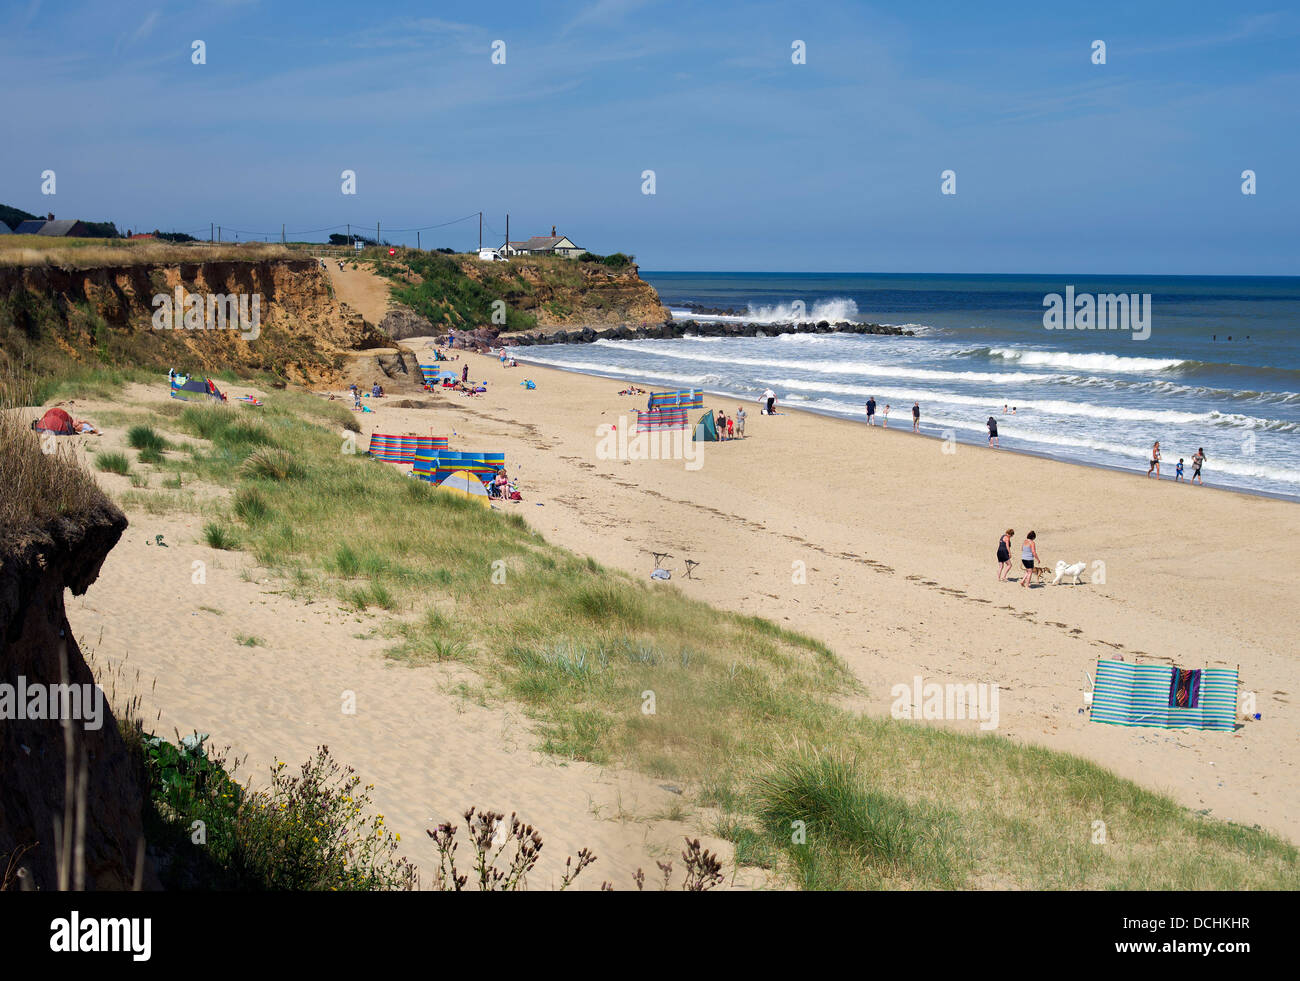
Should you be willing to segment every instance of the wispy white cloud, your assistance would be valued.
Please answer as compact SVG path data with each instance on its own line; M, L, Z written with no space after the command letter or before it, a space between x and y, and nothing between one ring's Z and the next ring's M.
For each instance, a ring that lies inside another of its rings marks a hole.
M1124 53L1135 55L1160 54L1230 45L1245 41L1257 40L1267 36L1285 36L1285 19L1280 13L1274 12L1247 17L1236 28L1223 32L1190 37L1172 38L1166 41L1135 48L1126 48Z
M595 0L595 2L586 7L561 29L562 36L582 27L608 26L620 23L629 14L647 4L648 0Z
M137 28L131 38L131 42L137 42L149 36L154 29L161 15L157 9L148 14L144 20Z

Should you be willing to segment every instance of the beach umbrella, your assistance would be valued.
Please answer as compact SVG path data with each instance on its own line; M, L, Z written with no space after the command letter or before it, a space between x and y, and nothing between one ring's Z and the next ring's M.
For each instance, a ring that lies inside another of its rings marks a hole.
M450 474L438 485L440 489L476 500L487 508L490 504L486 489L482 482L473 474L464 470L457 470Z

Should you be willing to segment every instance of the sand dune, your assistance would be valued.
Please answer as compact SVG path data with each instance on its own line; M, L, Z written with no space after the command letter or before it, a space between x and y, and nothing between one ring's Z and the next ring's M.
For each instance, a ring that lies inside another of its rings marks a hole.
M365 432L446 434L453 448L503 449L526 501L509 505L550 540L646 577L655 551L668 552L676 586L716 605L767 617L827 641L869 688L863 711L887 714L892 685L925 681L990 682L1001 686L1000 736L1081 754L1195 809L1300 838L1291 606L1299 511L1291 504L966 446L946 455L936 440L793 412L768 418L749 407L749 440L707 446L697 472L675 460L601 460L596 427L625 424L645 399L619 397L621 383L463 354L489 388L486 396L428 395L433 409L397 409L379 401L360 419ZM480 697L478 679L458 665L410 668L384 659L378 618L292 598L241 554L215 552L201 543L202 517L131 514L132 525L88 594L69 603L72 626L98 657L142 674L147 717L161 710L160 731L200 729L243 756L257 775L278 758L298 763L322 742L376 786L375 801L426 873L433 854L422 831L474 804L516 811L543 830L549 843L533 887L555 882L565 856L589 845L602 857L585 884L627 886L632 871L680 849L681 835L705 830L707 814L673 821L679 791L631 773L551 760L538 753L530 722L516 707ZM1093 724L1080 711L1085 678L1098 657L1195 666L1240 665L1244 689L1256 692L1261 719L1228 734L1125 729ZM1043 558L1106 563L1106 584L1034 588L995 582L994 544L1005 527L1037 530ZM166 400L165 390L129 386L128 401ZM206 585L189 582L194 560L209 562ZM340 711L345 690L359 694L355 716ZM749 869L734 886L771 884ZM126 490L126 478L100 474L110 491ZM257 636L265 646L240 646L238 635ZM691 579L682 575L686 558L700 563ZM807 583L795 584L796 562L805 564ZM109 433L99 443L116 449L122 437ZM78 416L109 406L81 402Z

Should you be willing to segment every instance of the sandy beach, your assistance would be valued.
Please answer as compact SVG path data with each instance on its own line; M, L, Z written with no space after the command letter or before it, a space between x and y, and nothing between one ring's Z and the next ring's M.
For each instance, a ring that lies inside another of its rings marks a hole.
M602 459L600 426L627 426L645 399L616 394L626 383L461 354L489 390L478 398L434 392L420 410L367 400L361 447L371 432L448 435L453 448L503 450L525 501L506 505L551 541L647 579L659 551L676 587L715 606L760 615L828 642L869 690L859 709L886 716L893 686L923 681L998 684L1000 700L997 736L1082 755L1201 812L1300 838L1294 675L1286 610L1292 591L1281 574L1296 554L1297 512L1293 504L963 445L946 454L939 440L793 411L766 418L749 404L748 439L705 445L696 470L679 460ZM618 769L558 761L539 753L532 723L520 708L486 696L472 671L454 664L412 668L384 659L383 612L362 614L297 597L242 553L215 552L201 542L202 516L130 513L131 526L87 596L69 600L69 620L99 664L143 697L143 716L159 732L200 730L248 761L241 772L258 780L277 759L296 765L322 742L374 787L376 806L427 874L433 854L422 832L474 804L515 811L544 831L548 845L535 885L557 882L565 857L588 845L602 858L586 888L607 879L626 889L634 870L674 856L686 834L729 856L730 844L708 836L708 812L680 808L684 788ZM1245 723L1233 734L1119 728L1094 724L1079 709L1098 657L1192 667L1240 665L1243 691L1255 692L1261 720ZM996 580L995 544L1005 527L1037 531L1041 558L1105 563L1106 583L1023 588ZM122 399L131 406L166 400L165 388L129 385ZM762 870L746 869L728 883L742 889L779 884ZM196 558L209 562L207 583L193 586L187 571ZM75 414L92 418L115 404L78 400ZM96 478L115 495L129 489L126 478L100 473ZM102 450L121 447L121 432L94 439ZM356 714L340 713L340 697L357 692ZM736 406L707 397L706 406L734 413Z
M1079 754L1197 810L1300 838L1293 629L1286 615L1295 591L1284 575L1296 558L1300 513L1291 502L1197 487L963 444L945 454L941 440L914 435L903 419L888 430L786 409L769 418L749 404L746 440L706 445L699 470L689 471L681 460L601 460L598 426L632 421L645 398L616 395L628 383L523 365L504 369L495 358L462 353L490 391L481 397L445 396L439 411L381 409L364 419L382 432L455 433L452 446L504 449L526 501L510 505L552 541L646 577L662 551L678 588L716 605L767 617L827 641L869 689L866 711L888 714L893 686L914 680L1000 685L1000 736ZM1255 693L1260 720L1244 723L1234 734L1125 728L1092 723L1080 710L1097 659L1202 667L1239 665L1242 691ZM996 582L996 542L1006 528L1015 527L1014 556L1026 531L1036 530L1042 560L1105 564L1105 584L1018 587L1019 563L1008 582ZM733 415L737 406L706 396L705 406ZM794 584L797 562L805 563L806 584ZM683 575L687 558L700 563L689 579Z

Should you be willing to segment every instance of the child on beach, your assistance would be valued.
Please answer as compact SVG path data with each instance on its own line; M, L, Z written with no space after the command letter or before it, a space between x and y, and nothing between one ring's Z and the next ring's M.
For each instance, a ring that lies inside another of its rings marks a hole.
M728 439L735 439L734 424L734 418L728 417L726 422L727 426L727 435Z
M884 408L882 416L882 422L883 428L888 428L888 419L891 406L888 403Z
M1183 458L1180 458L1176 466L1176 482L1180 482L1183 480L1184 470L1184 463Z

